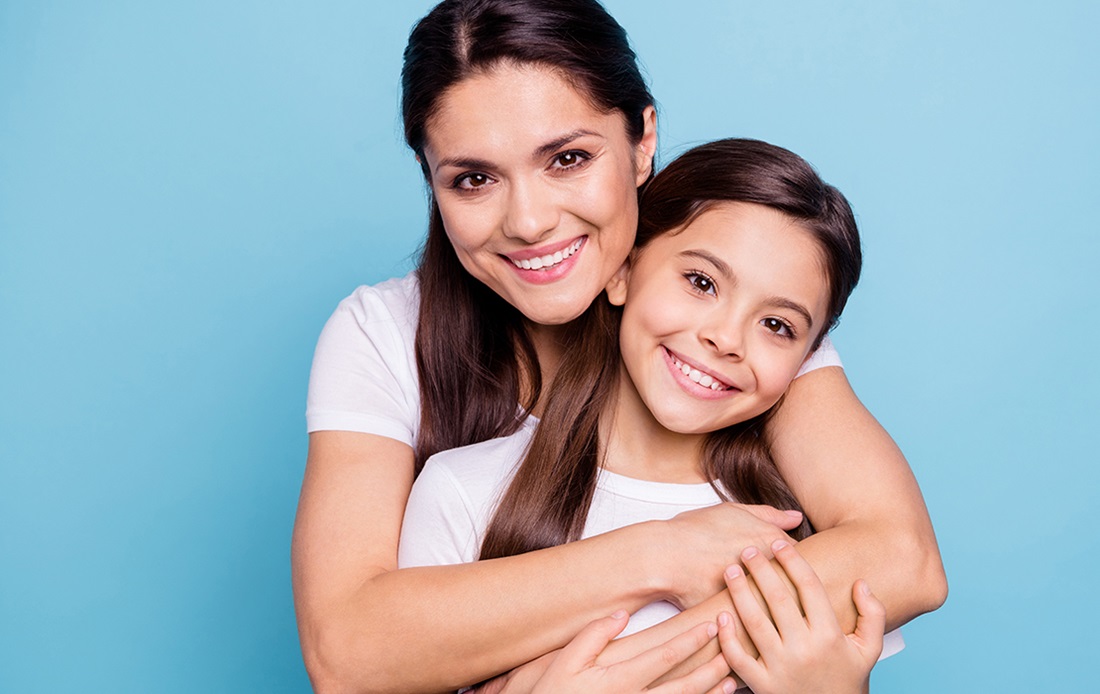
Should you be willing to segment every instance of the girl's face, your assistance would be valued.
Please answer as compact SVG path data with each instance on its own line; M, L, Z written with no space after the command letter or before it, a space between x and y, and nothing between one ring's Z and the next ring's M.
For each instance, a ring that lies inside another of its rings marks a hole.
M620 343L628 391L631 387L662 427L681 434L708 433L759 415L776 403L798 371L826 318L828 287L817 242L793 220L772 208L748 203L721 203L707 210L680 231L668 232L652 240L613 280L607 291L612 302L624 306Z
M536 66L504 64L459 82L442 96L436 113L428 122L424 152L430 181L448 235L464 268L537 324L558 325L578 317L599 294L627 256L633 244L637 222L637 187L647 179L656 145L655 116L651 107L646 113L646 130L641 142L632 143L621 112L604 113L553 70Z

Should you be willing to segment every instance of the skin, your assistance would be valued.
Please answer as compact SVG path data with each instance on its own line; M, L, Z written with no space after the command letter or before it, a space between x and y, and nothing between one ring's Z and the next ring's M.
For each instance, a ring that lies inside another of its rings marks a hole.
M611 427L607 467L622 474L658 481L691 483L708 481L696 462L705 435L763 414L786 392L825 322L829 287L819 260L820 252L813 237L783 214L761 205L725 202L706 211L682 229L666 233L651 241L610 283L606 292L611 303L624 306L620 346L623 368L615 427Z
M395 570L402 514L415 473L410 447L385 437L351 432L312 432L293 539L292 560L296 611L305 664L318 692L411 692L453 689L509 669L564 645L589 622L620 609L632 610L660 598L707 610L710 602L725 594L722 572L746 545L768 546L797 522L777 512L725 504L668 521L642 524L588 540L524 555L461 566ZM895 590L882 596L891 617L904 622L941 600L942 569L927 515L907 466L886 434L858 404L838 368L834 377L806 376L796 380L776 431L776 456L797 495L813 482L815 524L822 528L845 527L846 533L821 532L817 554L804 553L822 579L844 625L851 584L861 575ZM514 99L503 105L488 98L460 112L477 115L462 132L494 133L522 123L511 143L482 152L476 139L454 156L471 157L491 166L466 168L467 173L486 171L503 201L490 192L478 217L493 218L490 237L523 247L512 220L533 217L549 198L565 209L572 198L560 191L564 179L550 172L573 159L549 157L544 147L608 114L591 107L553 129L540 127L570 95L586 100L559 78L541 81L552 86L553 99ZM595 298L626 257L637 215L635 184L646 177L656 144L655 117L647 110L645 135L631 144L619 113L620 140L607 133L604 159L633 162L633 177L616 165L609 174L621 185L607 194L620 201L616 217L630 221L628 240L608 238L608 245L623 249L613 263L610 250L592 275L568 272L554 293L568 300L529 300L517 288L512 303L526 306L545 382L552 378L558 354L554 351L553 326L578 314ZM537 233L530 249L540 253L549 239L574 239L581 228L596 240L611 221L593 226L590 216L556 214L571 225L564 235ZM427 164L434 172L447 157L451 139L441 136L449 92L428 131ZM717 616L719 604L708 617L684 625L676 621L650 643L631 640L629 658ZM858 482L884 503L855 503L845 488L849 475L833 475L838 466L858 472ZM459 208L445 203L435 172L431 181L449 233L460 235ZM500 79L524 81L542 69L501 67L495 73ZM589 256L605 247L601 241L585 243ZM524 140L522 132L539 132L544 139ZM470 244L470 261L476 259L478 244ZM544 283L528 287L533 293L543 291Z

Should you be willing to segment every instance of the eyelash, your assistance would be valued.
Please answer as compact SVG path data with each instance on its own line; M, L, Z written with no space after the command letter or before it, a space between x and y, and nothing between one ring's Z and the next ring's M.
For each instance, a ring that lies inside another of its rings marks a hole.
M793 325L786 321L777 317L772 316L762 319L761 323L764 324L765 328L780 338L787 340L793 340L798 338ZM785 334L770 329L767 324L767 323L771 321L778 323L782 330L786 330Z
M696 270L692 270L687 272L683 275L688 282L692 291L706 295L715 296L717 293L716 284L710 276L703 272ZM699 287L699 281L703 281L709 284L710 290Z
M568 172L585 166L591 161L592 155L582 150L568 150L555 155L552 161L556 172ZM461 192L474 192L492 180L487 174L475 171L462 173L453 180L450 187ZM486 180L481 184L474 186L464 185L476 176ZM572 164L561 163L562 158L573 156L577 160Z

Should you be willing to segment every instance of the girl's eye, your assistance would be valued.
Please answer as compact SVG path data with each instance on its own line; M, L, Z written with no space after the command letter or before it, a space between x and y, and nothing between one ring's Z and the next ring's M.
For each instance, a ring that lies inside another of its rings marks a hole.
M716 287L714 282L711 278L704 274L699 272L690 272L685 274L686 279L694 290L707 295L716 295Z
M761 323L766 329L775 334L783 337L794 338L794 333L792 326L788 323L778 318L773 317L769 317L762 320Z
M489 183L490 179L487 175L480 173L465 173L456 178L452 184L454 188L464 190L474 190L482 187Z
M559 169L570 169L578 167L588 161L590 157L585 153L580 151L572 150L557 154L554 159L554 166Z

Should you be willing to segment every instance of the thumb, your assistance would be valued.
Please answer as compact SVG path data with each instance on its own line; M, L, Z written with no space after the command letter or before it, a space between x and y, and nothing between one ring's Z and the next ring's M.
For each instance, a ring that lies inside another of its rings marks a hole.
M620 633L628 623L629 615L625 610L619 610L610 616L595 620L584 627L563 649L558 660L564 664L575 664L579 666L584 666L593 662L603 651L611 640Z
M861 579L853 586L853 597L858 613L855 632L851 637L861 652L873 663L877 660L882 651L885 626L885 607L872 593L866 581Z
M745 505L743 508L761 520L785 530L797 528L802 523L803 515L801 512L793 510L783 511L769 505Z

